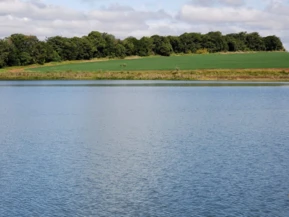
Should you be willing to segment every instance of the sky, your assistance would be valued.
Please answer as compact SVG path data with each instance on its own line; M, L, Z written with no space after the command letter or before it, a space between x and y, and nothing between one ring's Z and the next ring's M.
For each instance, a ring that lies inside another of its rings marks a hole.
M155 34L164 35L179 35L185 32L195 32L206 33L210 31L220 31L225 34L244 31L249 32L259 32L262 36L273 35L280 37L287 50L289 49L289 0L120 0L7 0L0 0L0 39L15 33L21 33L29 35L35 35L42 40L48 37L59 35L67 37L80 36L86 35L92 31L106 32L114 35L118 38L124 38L130 36L134 36L138 38Z

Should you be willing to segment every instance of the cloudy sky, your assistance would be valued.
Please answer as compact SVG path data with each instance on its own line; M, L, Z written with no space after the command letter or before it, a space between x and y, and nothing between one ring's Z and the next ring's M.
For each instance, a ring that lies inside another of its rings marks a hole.
M211 31L220 31L224 33L230 33L244 31L250 32L257 31L263 36L275 34L281 38L287 49L289 49L289 0L0 0L0 38L8 36L14 33L20 33L36 35L41 39L51 36L59 35L66 36L78 36L87 35L90 31L94 30L111 33L120 38L131 36L147 36L155 34L164 35L177 35L187 32L198 32L205 33Z

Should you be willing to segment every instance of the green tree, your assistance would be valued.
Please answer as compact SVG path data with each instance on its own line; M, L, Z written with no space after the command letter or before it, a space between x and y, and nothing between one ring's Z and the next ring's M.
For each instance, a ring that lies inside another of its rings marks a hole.
M170 42L171 45L174 53L181 53L183 52L183 48L180 40L180 37L176 36L169 36L167 37Z
M19 53L14 45L14 44L11 43L11 42L7 42L9 43L9 53L7 65L10 66L20 66L21 64L19 56Z
M283 43L282 45L281 39L274 35L272 36L268 36L264 38L263 39L266 51L277 51L284 50Z
M112 57L110 58L116 57L115 50L116 44L117 46L117 41L115 37L115 36L112 35L107 33L102 33L102 38L103 38L105 42L105 46L103 50L103 57Z
M180 40L183 52L186 53L195 53L198 49L202 48L202 35L199 33L185 33L180 36Z
M115 47L115 52L114 50L115 57L125 58L126 56L126 48L120 43L118 43Z
M29 53L27 52L21 52L19 55L19 57L21 65L28 65L34 62L32 61L33 59Z
M137 55L142 56L147 56L152 55L153 51L152 52L153 46L153 42L151 38L147 37L143 37L138 41L136 50Z
M81 38L77 37L72 38L72 40L75 45L77 49L77 54L76 59L79 60L88 60L92 58L93 58L93 56L95 49L93 45L86 36Z
M264 42L262 38L259 34L260 33L254 32L253 33L247 34L246 37L246 44L249 49L253 51L262 51L266 49L265 46Z
M97 31L93 31L89 33L87 39L92 43L93 49L93 57L97 58L104 57L104 50L106 46L106 42L101 33Z
M151 37L151 38L153 42L152 52L153 50L154 54L156 54L164 56L170 56L173 51L172 47L168 38L161 36L155 35Z
M138 41L135 37L129 37L125 39L122 42L122 43L126 50L125 53L126 51L126 56L129 56L136 55L136 48Z
M228 45L228 50L231 51L245 51L249 48L246 48L246 37L247 33L242 32L240 33L227 34L225 37L226 40Z
M46 43L45 42L46 58L46 62L59 62L61 61L61 57L59 55L56 50L54 50L52 46L50 44Z
M5 40L1 40L0 38L0 68L2 68L8 66L9 56L10 51L10 47L7 41Z
M218 32L210 32L206 34L207 38L207 45L208 47L204 46L211 52L215 52L228 51L228 45L226 41L224 36L223 36L221 32L217 31Z
M235 39L233 38L228 38L227 41L228 47L228 51L233 52L239 51L238 50L238 45Z
M43 64L47 61L47 56L46 43L44 42L40 42L36 44L35 44L33 48L33 52L32 55L33 61L34 63Z
M38 52L37 49L41 47L37 45L40 43L40 42L36 36L29 36L21 34L14 34L9 37L9 41L14 45L16 53L20 62L20 65L27 65L37 63L37 58L36 56Z
M54 36L56 37L51 37L47 39L47 43L56 51L61 58L61 60L76 60L78 55L77 45L76 45L74 40L70 38L67 38L59 36Z

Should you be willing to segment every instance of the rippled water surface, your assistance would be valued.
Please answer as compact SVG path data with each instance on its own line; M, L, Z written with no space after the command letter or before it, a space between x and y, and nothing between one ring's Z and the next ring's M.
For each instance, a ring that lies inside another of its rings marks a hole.
M261 217L289 217L289 88L287 83L236 83L174 82L82 81L19 81L15 82L1 81L0 86L0 216L158 216L162 217L175 216L236 217L240 216Z

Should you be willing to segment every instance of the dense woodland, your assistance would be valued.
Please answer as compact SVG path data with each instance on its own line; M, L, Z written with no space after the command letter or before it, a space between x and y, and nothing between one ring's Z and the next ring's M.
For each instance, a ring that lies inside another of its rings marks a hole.
M274 36L261 37L257 32L251 33L243 32L224 35L220 32L210 32L206 34L194 33L185 33L179 36L162 36L156 35L149 37L143 37L139 39L132 37L121 40L110 34L93 31L86 36L69 38L60 36L50 37L43 41L40 40L35 36L19 34L14 34L4 39L0 39L0 68L11 66L22 66L32 64L42 64L54 61L77 60L88 60L94 58L123 58L127 56L143 56L156 55L169 56L175 54L205 53L247 51L275 51L284 50L282 42L278 37Z

